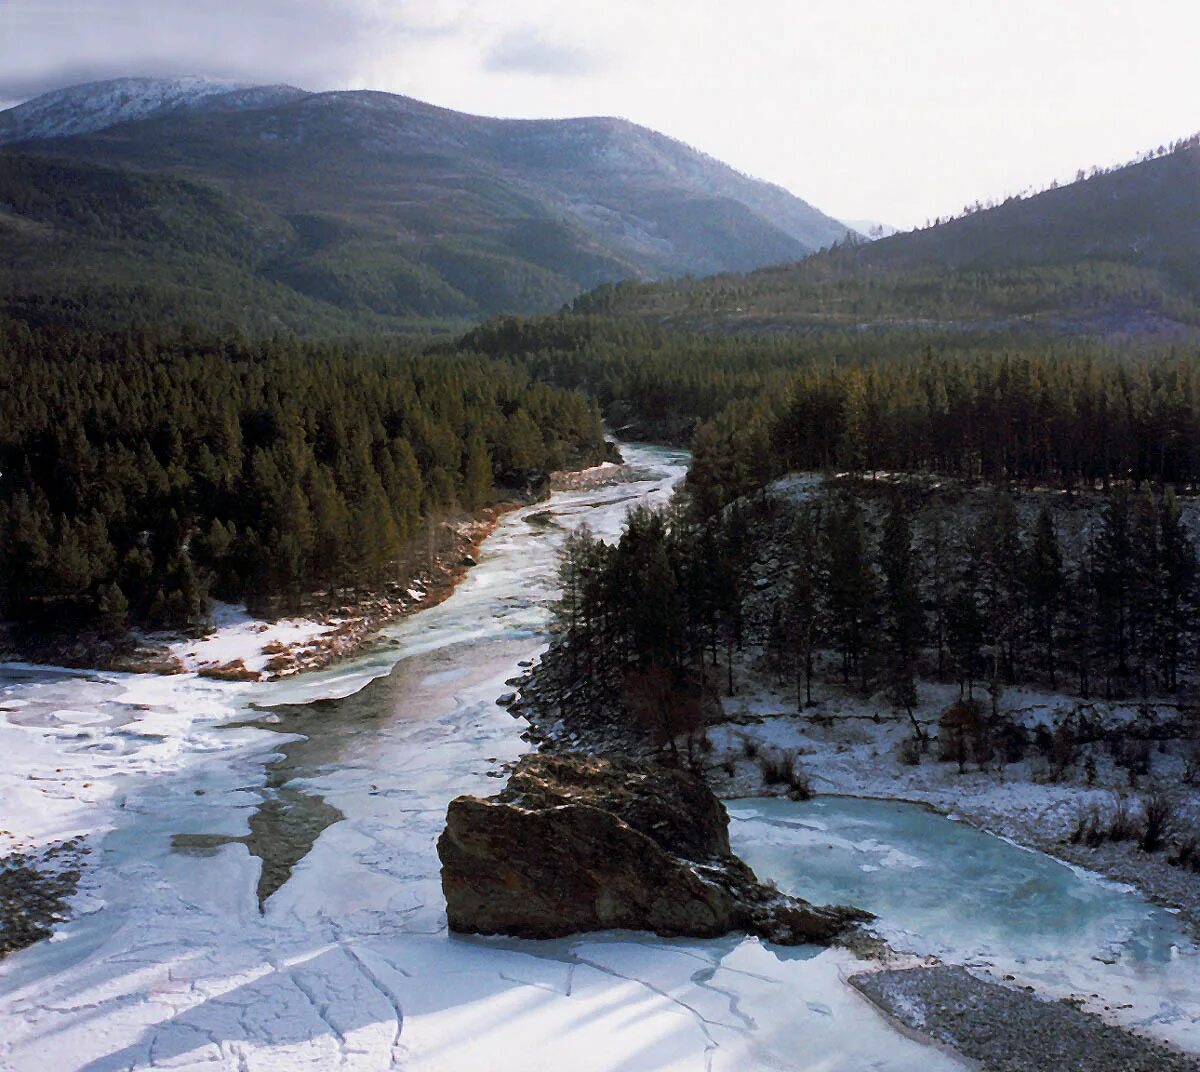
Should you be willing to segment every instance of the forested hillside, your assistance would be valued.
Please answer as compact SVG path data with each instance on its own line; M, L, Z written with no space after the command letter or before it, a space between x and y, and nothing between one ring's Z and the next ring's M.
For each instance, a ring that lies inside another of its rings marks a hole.
M1118 169L1082 176L1072 184L988 208L974 207L961 217L871 243L850 242L797 263L745 274L651 284L630 282L600 288L575 302L578 312L639 316L712 330L816 329L833 326L922 324L929 321L975 327L1012 325L1041 326L1058 332L1139 335L1200 325L1200 142L1193 138L1178 142L1171 151Z
M360 310L356 313L298 292L271 278L271 265L288 251L303 247L304 240L293 224L262 206L189 181L20 154L0 152L0 301L10 314L32 324L65 324L85 329L124 330L133 327L155 330L161 325L192 325L210 332L230 331L262 336L279 331L360 334L400 325L399 321Z
M421 535L423 523L454 509L474 510L493 496L495 484L519 488L551 468L597 461L605 455L596 408L580 396L537 384L519 366L480 358L425 358L390 343L309 344L33 331L17 322L0 337L0 607L8 620L123 629L127 623L180 627L205 619L208 594L259 605L287 603L315 589L355 583L383 584L400 554Z
M170 218L181 199L215 204L218 218L187 220L198 262L189 275L177 233L139 233L137 248L128 251L72 213L46 216L24 191L61 178L48 164L27 160L7 172L10 189L0 190L0 213L8 232L23 238L13 256L0 256L0 295L14 312L34 322L54 321L121 330L129 320L195 322L215 330L227 322L255 332L277 326L310 333L344 329L353 317L358 330L457 325L499 312L548 313L600 282L750 268L799 258L844 236L847 228L780 188L756 181L674 140L623 120L605 118L535 121L502 120L466 115L391 94L363 92L307 93L288 87L217 87L149 79L128 79L56 92L0 114L0 162L14 153L72 162L71 183L89 187L98 217L123 214L129 207L120 187L134 184L150 216ZM271 221L265 246L248 240L227 217L243 213Z
M999 703L1008 688L1175 704L1184 717L1200 670L1196 492L1200 482L1200 356L1193 347L1112 346L1082 339L1052 345L1035 335L943 336L933 345L910 333L808 337L791 350L781 340L752 336L691 339L654 329L646 369L620 363L618 341L597 329L590 346L614 350L598 365L622 395L646 373L665 384L690 345L701 407L728 402L697 429L684 494L666 510L633 512L615 546L581 532L568 541L561 558L559 631L567 641L544 658L556 695L571 695L568 729L640 734L672 756L685 739L690 759L719 695L768 667L776 682L788 681L798 710L827 697L862 697L912 720L900 762L919 764L937 724L939 758L986 769L1038 754L1057 781L1100 733L1084 716L1034 736ZM1111 761L1135 782L1149 771L1148 743L1113 741ZM931 720L920 694L956 683L959 700ZM568 339L545 336L538 360L550 368ZM790 760L774 775L763 762L768 785L794 776ZM492 330L517 349L519 325Z
M929 742L916 718L919 681L956 682L960 699L941 719L940 758L986 766L1017 762L1033 742L1061 771L1076 760L1078 742L1092 732L1084 719L1034 743L1018 722L999 717L1000 700L1008 686L1047 687L1083 697L1170 696L1196 680L1196 541L1174 493L1119 489L1083 503L1066 503L1044 489L1014 494L1003 488L949 488L898 476L879 483L845 480L823 487L816 480L777 495L744 500L715 515L642 509L631 515L617 545L602 544L585 531L573 535L562 555L559 629L567 643L550 657L566 692L582 686L581 704L623 705L625 718L669 750L704 727L703 704L717 694L736 691L734 665L759 650L802 710L832 690L871 698L883 691L887 705L913 719L905 762L918 763ZM1144 751L1114 752L1114 763L1130 768L1131 784L1149 767Z

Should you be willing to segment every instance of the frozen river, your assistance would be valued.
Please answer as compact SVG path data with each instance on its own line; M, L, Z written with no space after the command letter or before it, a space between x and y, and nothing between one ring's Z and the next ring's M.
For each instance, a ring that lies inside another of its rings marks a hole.
M493 702L520 663L542 650L558 545L584 519L602 536L615 537L632 502L663 502L683 472L683 455L629 446L625 457L644 471L637 483L570 494L509 515L483 548L480 562L449 600L388 630L390 646L334 669L267 685L0 667L0 826L38 844L86 832L94 849L77 916L53 938L0 962L0 1069L11 1072L166 1068L246 1072L313 1070L756 1070L937 1072L965 1065L898 1033L842 980L856 962L843 950L775 949L752 939L677 942L621 934L533 943L451 936L446 932L435 844L452 796L495 791L500 767L526 750L518 723ZM1197 976L1170 919L1132 896L1029 853L935 816L874 811L870 802L825 801L812 805L741 801L733 805L735 844L764 875L819 900L854 900L879 912L899 945L1024 971L1054 986L1111 979L1114 1001L1135 998L1138 1017L1159 999L1163 1035L1187 1037L1191 999L1170 989ZM1037 935L1082 911L1059 965Z

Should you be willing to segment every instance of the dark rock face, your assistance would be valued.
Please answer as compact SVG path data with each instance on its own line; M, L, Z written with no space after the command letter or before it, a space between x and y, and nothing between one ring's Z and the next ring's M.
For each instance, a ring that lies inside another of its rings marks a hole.
M698 776L654 764L576 755L530 755L521 760L503 792L486 799L463 795L450 803L446 827L438 842L449 925L453 931L544 938L610 928L649 930L663 936L714 937L740 930L783 944L830 941L870 915L853 908L814 906L760 884L751 869L730 852L726 810Z

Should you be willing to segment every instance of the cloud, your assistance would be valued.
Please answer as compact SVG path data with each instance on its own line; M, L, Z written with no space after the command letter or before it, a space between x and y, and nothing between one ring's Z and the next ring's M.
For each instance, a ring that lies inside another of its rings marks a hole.
M26 98L61 86L102 79L138 75L197 75L258 83L286 81L314 89L335 88L352 81L364 55L381 48L399 49L444 31L418 4L383 5L371 0L158 0L76 0L68 4L44 0L12 0L4 9L4 32L0 37L0 98Z
M496 72L528 74L543 76L578 77L594 73L600 66L597 56L582 49L545 40L537 30L530 27L523 27L506 33L487 53L484 60L485 69Z

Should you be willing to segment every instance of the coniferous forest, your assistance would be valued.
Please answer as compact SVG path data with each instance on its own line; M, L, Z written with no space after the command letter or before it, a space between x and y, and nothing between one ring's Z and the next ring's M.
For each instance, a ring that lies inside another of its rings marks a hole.
M896 710L914 712L921 678L956 682L964 702L989 701L994 715L1006 686L1035 685L1089 698L1169 696L1197 673L1197 558L1195 541L1174 493L1121 488L1072 510L1044 492L1015 496L998 486L950 496L928 482L895 479L880 483L844 479L827 488L811 483L797 495L760 494L703 517L681 504L670 510L635 510L618 544L607 546L585 530L570 537L562 556L559 624L574 675L581 681L620 679L640 687L646 675L664 675L674 684L679 722L664 741L689 729L687 695L697 690L734 691L733 654L749 642L764 648L781 679L791 680L800 710L833 684L869 696L883 688Z
M0 601L4 616L17 622L96 625L117 634L131 624L159 627L195 625L206 617L209 595L263 606L333 585L383 581L402 550L419 538L424 523L454 509L474 510L493 497L497 485L519 490L547 470L601 459L604 444L597 409L580 395L537 384L515 364L476 357L421 357L402 344L259 341L73 333L13 324L0 335Z
M12 323L5 329L0 467L0 600L11 621L70 620L120 632L127 624L175 626L203 620L209 597L284 605L315 589L380 579L427 522L453 509L475 510L499 487L524 488L535 473L602 458L601 412L619 434L691 445L690 510L704 520L786 472L929 474L1012 487L1054 487L1070 496L1108 489L1191 492L1200 474L1200 366L1192 349L1015 335L893 332L778 337L694 335L627 321L565 315L526 322L509 318L482 325L455 342L213 339L188 329L115 335Z
M114 21L90 59L78 13L55 1L18 5L0 89L0 961L3 1072L115 1068L555 1069L654 1072L667 1068L1200 1072L1200 134L1161 143L1121 166L1061 172L1065 151L1118 149L1152 114L1156 139L1185 118L1192 28L1125 12L967 11L939 21L786 6L707 21L657 3L590 12L410 12L412 5L192 4L181 22L165 3ZM625 118L563 116L572 100L677 118L685 131L819 197L822 207ZM152 69L195 56L197 77L120 77L25 97L71 70L124 66L138 57ZM834 42L853 42L857 63L804 63ZM275 79L356 85L362 70L384 87L310 91ZM476 115L388 91L448 93Z

